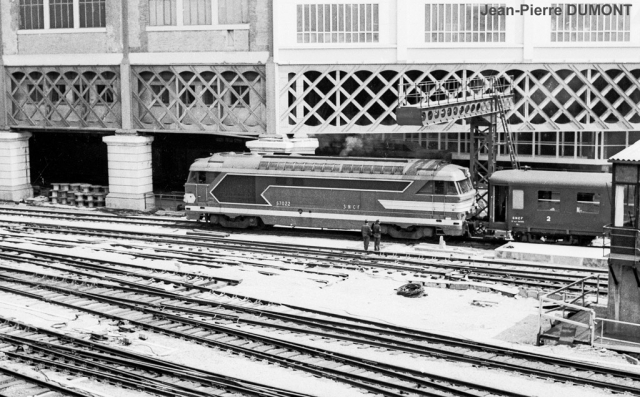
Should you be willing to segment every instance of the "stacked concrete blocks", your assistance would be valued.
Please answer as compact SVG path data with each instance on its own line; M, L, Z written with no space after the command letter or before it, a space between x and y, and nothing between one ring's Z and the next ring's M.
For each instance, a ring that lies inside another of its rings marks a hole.
M17 201L32 197L33 193L30 181L29 140L31 133L27 132L12 132L0 131L0 200Z
M59 204L80 207L87 207L91 208L96 207L105 207L105 198L109 191L108 186L86 184L82 183L52 183L52 189L50 192L50 201L55 204Z

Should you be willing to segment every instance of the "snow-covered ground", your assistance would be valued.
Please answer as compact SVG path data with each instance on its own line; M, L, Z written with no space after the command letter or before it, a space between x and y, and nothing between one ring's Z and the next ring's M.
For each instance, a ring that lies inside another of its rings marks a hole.
M396 295L396 289L414 278L411 274L392 271L348 272L348 278L285 270L296 265L259 259L254 260L259 264L274 265L278 268L262 268L242 264L217 268L187 265L170 258L163 260L138 259L123 253L105 253L104 249L116 248L103 239L42 235L69 241L69 248L43 248L49 252L69 253L78 256L91 257L169 270L177 270L243 280L238 286L226 286L221 290L256 298L354 316L421 330L514 347L524 350L598 363L640 372L639 366L631 365L624 355L587 348L572 348L561 346L533 347L538 325L538 301L532 298L510 297L496 293L436 288L426 288L426 296L414 300ZM367 393L342 384L240 357L165 336L147 333L148 339L143 341L134 336L132 345L125 348L236 377L269 384L319 396L359 396ZM602 393L581 387L571 387L526 377L434 359L402 360L384 352L278 334L267 330L251 330L315 346L452 377L457 377L535 396L596 396ZM81 314L77 320L75 311L50 304L2 293L0 297L0 316L16 318L26 323L47 327L62 322L67 324L63 331L80 336L99 329L108 331L117 336L116 328L92 315ZM231 238L252 241L281 242L341 248L361 248L360 241L253 234L246 232L235 234L231 230ZM382 243L382 250L392 252L439 252L486 257L491 253L483 250L423 243L407 245L387 240ZM142 231L150 233L184 234L184 230L91 223L89 227ZM43 250L32 238L39 236L32 234L16 238L5 235L0 246ZM346 273L340 269L313 268L323 273ZM471 304L475 300L490 302L488 306L482 307ZM56 221L51 223L79 225L77 221ZM227 252L226 257L232 261L235 254ZM103 389L102 395L117 395ZM16 218L0 216L0 220ZM34 223L42 220L32 218Z

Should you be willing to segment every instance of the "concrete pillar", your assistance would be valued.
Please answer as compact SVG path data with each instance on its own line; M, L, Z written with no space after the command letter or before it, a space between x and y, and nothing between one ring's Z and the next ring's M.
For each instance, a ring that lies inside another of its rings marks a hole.
M31 137L31 133L27 132L16 132L0 131L0 200L19 201L33 196L33 191L30 182L29 138Z
M280 117L280 106L278 93L280 89L279 82L279 68L271 57L265 66L266 84L266 94L267 130L266 134L262 134L257 140L248 141L246 145L248 149L255 153L283 153L314 154L320 142L315 138L310 138L304 133L296 133L293 139L289 139L286 134L282 134L279 123Z
M106 206L112 208L139 210L152 210L155 206L152 181L152 146L153 138L127 134L123 135L108 136L103 138L108 147L109 193L106 198Z

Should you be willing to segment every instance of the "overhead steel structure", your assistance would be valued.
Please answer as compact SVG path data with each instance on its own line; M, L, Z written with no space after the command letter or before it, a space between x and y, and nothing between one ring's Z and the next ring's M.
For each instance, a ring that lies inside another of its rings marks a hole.
M472 215L477 218L487 215L489 200L488 182L490 177L496 170L497 157L500 152L500 146L504 147L503 153L509 153L512 169L520 169L506 113L514 105L511 79L489 77L485 79L453 80L442 82L400 83L399 105L396 111L397 124L402 125L426 126L466 119L469 119L471 136L470 143L470 170L472 181L477 193L476 197L477 205Z

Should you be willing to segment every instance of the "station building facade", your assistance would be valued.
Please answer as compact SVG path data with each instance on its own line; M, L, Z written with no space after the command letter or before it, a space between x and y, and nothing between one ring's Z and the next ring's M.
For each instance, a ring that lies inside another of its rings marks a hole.
M463 91L463 81L485 80L491 76L513 84L516 105L507 113L520 161L541 167L602 169L609 157L640 139L640 6L627 1L607 2L584 0L576 4L542 0L495 3L474 0L447 2L435 0L327 1L285 0L274 2L274 59L279 87L277 129L287 133L328 134L384 134L392 138L416 142L428 149L450 150L457 159L469 159L469 126L462 120L430 127L398 126L393 112L398 103L400 85L411 83L442 83L442 89ZM519 11L521 5L533 8L519 15L483 15L486 7L512 7ZM534 7L561 7L562 15L535 15ZM594 11L595 15L572 15L574 10ZM324 145L332 138L318 135ZM498 159L509 162L505 152Z
M108 170L109 195L106 204L128 208L145 209L153 206L153 160L160 151L159 163L171 164L172 150L188 141L200 142L200 154L230 141L242 149L245 139L266 132L266 86L265 65L268 59L271 36L271 3L266 0L18 0L0 3L2 38L3 99L1 126L6 153L0 153L9 164L0 176L0 192L3 199L18 199L27 193L30 182L38 183L38 175L29 175L31 169L38 171L24 154L36 150L40 153L69 149L56 144L51 137L63 142L74 133L74 158L66 157L64 161L78 166L77 159L96 151L92 164L101 162ZM97 143L78 142L78 134L97 138ZM182 169L179 185L186 180L186 172ZM34 141L49 147L35 147Z
M493 4L473 0L450 2L431 0L326 0L20 0L0 3L2 87L6 95L0 97L0 165L0 199L24 198L49 164L28 164L66 136L87 137L90 157L102 158L111 189L107 204L126 208L151 208L153 191L162 188L157 167L178 170L170 176L185 181L185 166L201 153L245 147L245 142L260 137L286 141L316 137L321 145L350 136L390 138L416 143L425 148L451 151L455 160L468 160L470 129L464 120L428 127L398 125L394 113L403 83L458 82L441 86L449 90L464 90L464 81L498 78L514 84L515 104L508 114L520 161L542 167L602 169L607 166L607 158L640 139L640 6L632 4L623 15L605 8L624 4L623 0L604 2L585 0L578 4L601 7L595 15L567 15L567 3L513 1ZM486 5L518 7L522 4L537 7L561 7L562 15L483 15ZM508 161L508 155L502 152L499 160ZM182 156L181 166L172 166Z

